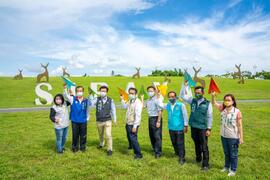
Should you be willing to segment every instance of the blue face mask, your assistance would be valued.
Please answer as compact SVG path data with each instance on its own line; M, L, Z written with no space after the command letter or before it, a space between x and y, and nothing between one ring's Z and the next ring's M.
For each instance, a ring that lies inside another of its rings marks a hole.
M169 100L171 104L174 104L176 101L176 99L174 98L170 98Z

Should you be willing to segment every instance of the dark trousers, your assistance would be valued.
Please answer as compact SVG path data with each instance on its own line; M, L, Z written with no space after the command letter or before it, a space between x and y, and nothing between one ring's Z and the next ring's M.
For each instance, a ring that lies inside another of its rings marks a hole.
M160 127L158 128L157 129L156 125L158 118L158 116L154 117L149 117L149 125L148 123L149 130L149 134L151 143L153 150L154 151L156 155L161 155L162 153L162 119L160 122Z
M206 135L206 129L199 129L191 127L191 135L195 145L196 161L199 162L202 160L202 166L204 167L208 167L209 165L209 158L208 141L208 137Z
M238 160L238 153L239 139L226 138L222 137L221 138L222 144L225 157L225 165L224 167L228 169L231 168L232 171L236 171L237 170Z
M175 154L179 156L179 158L184 159L185 157L185 147L184 138L184 134L183 130L179 131L169 130L170 137L172 144L174 148Z
M126 124L126 131L129 144L129 147L132 147L133 151L134 149L134 154L139 156L141 155L141 151L140 146L138 142L138 137L137 137L139 126L137 126L137 129L135 133L132 132L133 125L130 125Z
M86 146L87 134L87 123L76 123L72 122L72 150L77 150L79 149L78 144L80 144L80 150L85 150Z

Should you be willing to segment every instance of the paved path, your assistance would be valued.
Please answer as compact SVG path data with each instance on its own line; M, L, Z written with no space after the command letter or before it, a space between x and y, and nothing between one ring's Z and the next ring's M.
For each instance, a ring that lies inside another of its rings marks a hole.
M18 112L23 112L40 111L47 111L51 108L49 107L28 107L26 108L0 108L0 113ZM237 102L252 103L256 103L263 102L261 103L265 102L270 103L270 99L268 100L238 100ZM116 105L117 108L121 108L121 105Z

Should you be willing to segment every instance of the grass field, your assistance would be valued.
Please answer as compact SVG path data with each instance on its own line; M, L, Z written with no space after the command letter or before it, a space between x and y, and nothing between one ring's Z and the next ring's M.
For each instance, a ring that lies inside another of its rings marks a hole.
M144 158L138 161L133 160L133 152L127 150L127 142L124 125L125 125L124 119L125 111L121 109L117 109L118 120L118 124L113 127L114 153L112 157L107 157L106 150L98 150L96 147L98 143L98 136L95 121L94 110L91 111L91 117L88 126L88 144L86 153L72 153L70 149L71 145L71 129L69 129L68 140L66 146L67 150L62 156L55 153L55 135L53 125L48 118L49 112L44 111L36 112L6 113L0 113L0 179L23 179L27 178L38 179L142 179L178 179L182 178L191 179L227 179L226 174L220 172L224 161L220 139L219 130L220 119L218 111L214 109L214 120L212 134L209 140L210 158L210 163L211 169L206 173L200 171L200 166L194 162L194 146L190 136L190 130L186 135L186 157L187 163L183 166L179 166L170 141L167 126L167 113L164 111L163 140L163 151L164 155L159 159L155 159L151 152L150 142L148 134L148 128L146 110L143 111L143 117L141 126L139 130L139 140ZM244 137L244 144L239 147L239 168L237 174L236 179L270 179L270 103L239 103L239 107L243 115ZM14 81L8 78L0 78L1 85L6 84L0 87L0 94L1 96L0 107L26 107L33 106L35 81L31 78L27 78L22 81ZM260 81L250 80L244 85L238 85L234 80L226 79L216 79L223 93L231 92L235 94L238 99L270 99L270 95L267 91L270 81ZM134 79L122 78L103 78L71 78L79 84L86 86L91 82L105 81L111 86L110 96L118 98L117 90L113 89L118 86L125 88L127 83ZM53 88L52 94L62 91L62 81L58 78L52 78L51 83ZM140 86L142 83L146 86L154 80L159 81L163 81L162 77L155 78L144 78L134 81L136 86ZM168 88L179 91L181 79L177 78L172 78L172 82Z

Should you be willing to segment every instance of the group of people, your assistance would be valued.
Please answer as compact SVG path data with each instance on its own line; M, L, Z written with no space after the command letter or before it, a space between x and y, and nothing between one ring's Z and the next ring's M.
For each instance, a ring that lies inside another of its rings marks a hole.
M154 157L159 159L162 155L162 115L163 111L167 111L168 115L168 126L170 138L175 153L179 158L179 165L185 164L185 135L188 131L188 124L191 129L191 136L194 142L195 148L196 162L202 164L202 170L206 172L209 168L209 158L208 139L211 133L213 118L213 113L212 104L221 112L221 127L220 132L221 136L221 140L225 158L225 163L222 172L228 172L228 176L235 176L238 162L238 146L243 143L242 115L239 109L237 109L235 97L231 94L225 95L223 103L219 104L215 98L216 94L212 91L212 102L211 102L204 97L204 88L200 86L195 87L194 91L195 97L190 96L187 92L189 87L186 82L180 92L180 98L178 98L177 93L173 91L168 92L169 103L163 103L164 98L154 85L147 87L148 99L145 101L143 96L139 98L137 89L132 87L128 89L128 102L121 95L121 104L126 110L126 132L128 143L128 149L135 151L134 159L140 159L143 157L138 140L138 133L141 121L142 108L146 108L148 113L148 119L149 135ZM100 96L92 95L84 99L84 88L77 85L75 95L69 90L65 86L63 95L58 93L54 98L54 104L50 111L50 119L54 124L56 136L56 145L58 153L63 153L67 135L70 118L72 125L72 152L80 151L84 152L86 150L87 132L87 123L89 119L89 111L91 107L96 107L96 124L99 135L99 143L97 148L102 149L105 145L104 132L105 134L107 149L107 156L113 155L112 127L112 123L116 123L116 107L113 99L107 96L109 89L106 85L99 88ZM189 119L185 104L178 100L181 98L185 103L190 104L191 110Z

